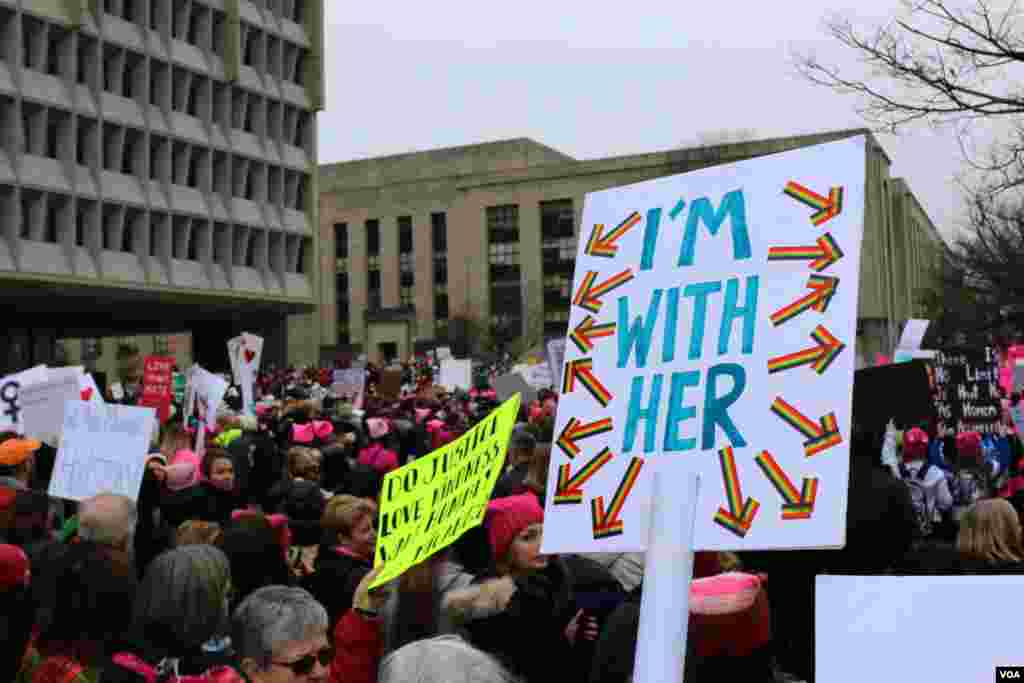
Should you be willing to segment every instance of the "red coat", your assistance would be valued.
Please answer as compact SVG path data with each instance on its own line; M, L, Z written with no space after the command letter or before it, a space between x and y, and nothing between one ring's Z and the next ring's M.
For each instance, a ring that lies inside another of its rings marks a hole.
M330 666L330 683L376 683L379 664L383 655L384 641L381 622L363 616L354 609L350 609L339 621L334 631L335 657Z

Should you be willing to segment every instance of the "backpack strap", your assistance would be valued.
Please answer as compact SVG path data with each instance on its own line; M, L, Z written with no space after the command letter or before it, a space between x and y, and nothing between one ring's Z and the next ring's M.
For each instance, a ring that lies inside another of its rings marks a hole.
M922 482L924 481L930 469L931 465L930 463L925 463L922 467L917 474L917 479Z
M117 653L112 658L113 663L123 668L133 672L143 677L147 683L155 683L157 679L157 671L150 665L135 655L127 653Z
M906 480L910 478L910 474L909 471L904 464L898 464L898 470L902 479Z

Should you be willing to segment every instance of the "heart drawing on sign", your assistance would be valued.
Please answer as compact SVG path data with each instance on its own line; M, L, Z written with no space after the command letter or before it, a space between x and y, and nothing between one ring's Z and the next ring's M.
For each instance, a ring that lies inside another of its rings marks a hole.
M80 394L81 400L86 401L90 400L93 392L92 388L81 389Z
M243 352L247 363L251 363L255 356L255 352L251 350L247 349Z

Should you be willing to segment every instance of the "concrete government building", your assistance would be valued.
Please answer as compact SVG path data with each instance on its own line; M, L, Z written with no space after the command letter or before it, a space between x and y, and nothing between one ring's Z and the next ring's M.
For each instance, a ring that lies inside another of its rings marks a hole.
M503 332L504 337L523 337L531 345L546 336L565 336L570 309L570 294L584 195L590 192L864 134L869 135L864 238L859 299L858 350L862 360L893 349L900 323L919 314L918 295L933 282L932 275L944 258L945 246L933 224L902 179L889 177L890 160L876 139L866 130L843 131L586 161L577 160L527 138L325 165L320 168L321 288L318 293L323 336L330 339L325 357L337 349L363 350L371 357L408 356L418 341L456 337L467 333L448 324L459 316Z
M224 340L243 328L266 337L265 362L315 362L319 345L317 211L318 207L316 114L323 104L323 0L0 0L0 304L9 322L0 336L0 361L7 372L37 363L82 362L80 338L192 333L187 357L216 370L228 367ZM155 342L140 344L144 353L161 350ZM102 360L113 357L113 342L104 345Z

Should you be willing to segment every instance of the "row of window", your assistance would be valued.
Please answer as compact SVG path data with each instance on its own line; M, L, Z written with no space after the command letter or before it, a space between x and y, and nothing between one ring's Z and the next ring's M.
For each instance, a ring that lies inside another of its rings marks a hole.
M103 123L101 128L99 121L62 110L27 102L22 107L21 133L23 153L89 166L96 164L106 170L196 189L304 211L309 181L309 174L246 157L112 123ZM15 110L13 99L0 97L0 125L6 125Z
M104 12L153 31L161 32L168 27L172 38L185 42L205 51L211 51L223 57L225 44L227 15L222 11L193 0L188 1L148 0L104 0ZM303 85L303 68L281 69L277 66L283 61L287 64L291 63L293 53L300 67L305 59L305 49L255 26L241 22L241 46L244 63L260 71ZM301 25L305 17L305 0L265 0L264 6L279 16Z
M311 111L217 80L183 67L156 60L136 51L113 44L100 45L96 38L78 35L77 47L72 44L72 31L25 16L25 21L38 24L35 30L50 33L49 38L30 39L28 29L22 45L22 63L27 68L60 77L73 77L79 83L148 105L192 116L221 126L224 130L235 129L311 151L313 143ZM299 55L291 55L285 62L286 71L298 70ZM8 37L0 24L0 42Z
M168 255L173 259L204 262L208 259L223 265L256 268L266 263L275 270L306 274L312 249L309 238L250 226L230 224L189 216L146 210L142 208L78 198L62 194L23 189L20 194L20 206L14 206L18 199L12 186L0 186L0 215L11 216L19 209L18 237L24 240L61 245L71 240L76 246L153 257Z

